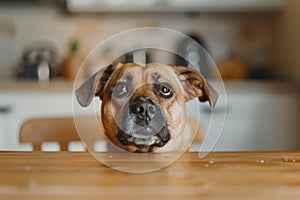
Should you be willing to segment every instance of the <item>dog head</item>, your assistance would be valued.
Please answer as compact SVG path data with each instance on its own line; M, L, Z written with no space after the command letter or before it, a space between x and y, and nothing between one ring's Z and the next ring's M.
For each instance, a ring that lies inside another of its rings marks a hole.
M81 106L85 107L89 105L95 96L99 97L102 101L101 112L101 118L105 133L109 140L122 149L132 152L155 152L175 146L170 149L176 149L176 144L178 145L179 136L182 132L185 121L185 103L193 98L197 98L202 102L208 101L213 108L215 104L218 96L214 89L212 89L200 73L190 68L179 66L171 66L156 64L148 64L145 68L133 63L123 64L119 63L115 65L110 65L92 76L81 85L76 91L76 97Z

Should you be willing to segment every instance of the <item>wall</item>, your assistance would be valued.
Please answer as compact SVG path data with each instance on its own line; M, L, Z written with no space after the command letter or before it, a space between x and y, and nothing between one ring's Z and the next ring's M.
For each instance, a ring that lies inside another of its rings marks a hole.
M184 32L194 32L202 35L205 39L210 53L216 62L222 61L227 57L234 54L251 63L257 51L261 52L266 57L265 59L269 64L273 59L269 56L273 46L272 38L273 24L273 15L263 14L209 14L193 15L169 13L163 14L105 14L71 15L66 13L63 6L55 4L43 4L25 3L19 4L1 3L0 10L0 80L8 80L13 78L16 68L20 62L24 48L33 41L40 39L46 39L52 41L57 47L61 60L67 55L69 42L73 38L79 38L81 45L81 50L86 54L97 44L113 34L132 28L148 26L156 26L169 28Z
M277 73L287 77L291 77L299 80L300 76L300 28L299 24L300 14L300 1L290 0L286 0L286 7L282 14L278 17L274 32L275 34L276 47L274 53L274 64L276 67Z

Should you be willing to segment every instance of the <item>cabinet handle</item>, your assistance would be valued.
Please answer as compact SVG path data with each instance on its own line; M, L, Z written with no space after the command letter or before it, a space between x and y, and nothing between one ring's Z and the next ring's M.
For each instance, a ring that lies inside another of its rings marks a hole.
M6 114L10 112L11 112L11 107L9 106L0 106L0 114Z
M215 108L213 110L214 113L222 113L227 112L227 114L230 110L230 108L231 107L227 106L226 110L225 107L221 107ZM205 107L203 110L204 114L205 113L211 114L212 113L212 109L208 107Z

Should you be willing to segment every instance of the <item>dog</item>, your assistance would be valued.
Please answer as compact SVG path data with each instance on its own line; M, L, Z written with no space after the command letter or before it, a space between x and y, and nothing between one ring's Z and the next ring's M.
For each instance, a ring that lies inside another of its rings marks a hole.
M184 134L184 130L186 118L185 114L186 106L186 102L197 97L201 103L208 101L211 107L214 107L218 98L217 92L208 84L203 76L195 70L182 66L177 66L157 64L149 64L144 67L134 63L116 64L107 66L99 71L82 83L75 93L77 100L81 106L86 107L91 103L94 97L98 97L102 100L101 111L101 121L105 134L110 141L118 147L126 151L143 153L150 152L160 152L179 151L184 148L183 146L188 140L192 141L193 134Z

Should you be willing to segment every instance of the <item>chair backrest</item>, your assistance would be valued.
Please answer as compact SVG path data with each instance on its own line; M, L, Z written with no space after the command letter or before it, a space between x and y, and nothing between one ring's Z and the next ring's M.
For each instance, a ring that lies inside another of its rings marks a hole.
M41 146L43 142L56 142L60 143L61 151L68 151L68 145L70 141L81 141L78 134L72 117L65 117L63 118L42 118L30 119L25 122L22 126L20 130L20 143L27 142L32 143L34 151L41 151Z

